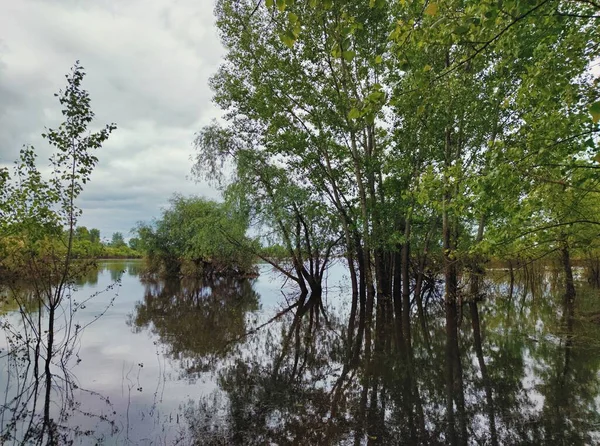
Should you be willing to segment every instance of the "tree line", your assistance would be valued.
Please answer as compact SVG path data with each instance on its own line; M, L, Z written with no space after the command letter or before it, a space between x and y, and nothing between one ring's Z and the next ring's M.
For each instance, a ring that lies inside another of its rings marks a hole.
M126 242L122 232L113 232L110 239L102 240L100 230L96 228L89 229L84 226L79 226L75 229L74 248L74 252L77 257L82 258L136 258L141 257L143 253L141 249L139 239L135 237L130 238L128 242Z
M566 300L575 300L573 257L598 267L599 204L598 195L600 90L595 68L599 46L597 27L600 9L596 2L543 0L490 2L457 1L307 0L219 0L214 11L226 56L211 82L215 102L223 111L224 123L215 121L197 133L194 174L220 185L228 202L237 204L287 252L288 262L273 262L273 266L299 287L298 299L288 308L297 315L287 334L287 343L297 336L305 314L326 317L322 303L323 276L333 257L344 257L348 266L350 311L345 330L347 364L339 382L359 362L366 364L361 408L366 411L366 403L375 367L387 354L398 354L411 364L415 321L424 320L424 295L442 289L446 325L447 443L465 443L464 394L454 383L461 383L458 326L462 307L481 298L486 262L500 259L509 270L528 268L535 261L552 261L561 266Z
M122 232L114 232L109 240L103 240L99 229L95 228L89 229L85 226L76 226L74 231L71 243L71 254L74 259L100 259L123 258L139 258L143 255L138 238L132 238L126 243ZM18 269L17 263L11 265L12 250L16 247L23 249L26 243L23 238L27 232L15 233L11 231L11 233L0 237L0 255L2 259L2 265L5 271L13 269L16 273ZM68 242L69 235L68 231L61 231L59 227L55 232L49 234L45 241L48 245L47 249L50 249L50 245L60 245ZM35 255L42 255L41 252Z

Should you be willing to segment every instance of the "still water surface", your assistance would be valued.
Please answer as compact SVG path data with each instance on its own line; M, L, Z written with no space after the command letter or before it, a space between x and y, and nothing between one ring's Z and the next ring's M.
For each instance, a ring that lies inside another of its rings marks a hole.
M426 319L421 326L415 314L412 365L389 354L382 354L368 391L367 414L361 416L360 405L364 368L357 366L342 383L335 412L331 412L332 390L342 370L343 344L349 292L343 264L334 265L329 271L326 301L328 320L313 321L311 330L302 331L285 350L281 343L292 322L292 311L263 326L283 308L294 291L267 266L261 266L259 279L240 281L225 279L201 283L193 281L145 281L140 278L141 262L103 262L97 270L81 280L74 300L80 301L99 292L75 316L82 326L103 314L83 331L68 367L69 381L57 379L52 398L57 419L61 415L62 440L80 444L212 444L216 445L239 444L446 444L446 393L463 387L465 406L459 413L466 429L467 444L528 444L569 445L600 444L600 295L580 280L575 306L569 309L561 295L560 278L547 270L527 288L517 279L510 290L506 271L488 271L485 301L463 307L460 328L460 361L463 379L450 390L444 380L445 342L443 303L433 292L428 301ZM11 402L28 378L4 353L11 336L0 337L0 384L5 396L0 421L3 435L9 428L17 439L6 444L20 444L27 422L10 425ZM20 314L7 306L0 308L0 319L19 327Z

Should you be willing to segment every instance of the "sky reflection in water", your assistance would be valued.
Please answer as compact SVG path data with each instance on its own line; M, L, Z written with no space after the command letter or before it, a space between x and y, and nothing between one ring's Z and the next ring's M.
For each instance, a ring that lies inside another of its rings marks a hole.
M82 334L78 355L81 361L69 369L75 384L71 396L76 405L62 425L73 430L66 436L77 444L209 444L416 444L445 444L445 335L442 303L433 296L429 302L425 337L415 316L412 366L384 351L373 365L376 379L371 380L363 431L357 438L363 369L351 370L343 384L335 415L331 413L332 388L341 372L347 305L343 265L336 265L329 271L328 321L306 320L282 356L282 341L294 318L291 312L253 334L245 336L286 306L285 295L293 290L281 287L283 281L264 266L257 281L240 281L225 279L202 283L191 281L151 282L139 280L139 262L108 262L81 280L78 296L86 297L121 278L120 288L97 295L77 315L82 324L92 320L118 294L109 310ZM492 433L498 444L600 444L598 405L600 401L600 325L594 322L599 294L581 282L575 308L566 308L561 297L560 280L548 272L526 291L517 278L511 296L505 272L490 270L486 285L489 298L484 302L464 306L461 318L460 347L465 399L464 419L470 444L492 444ZM0 381L10 397L16 377L7 378L7 359L0 359ZM4 316L14 323L19 315L6 308ZM53 397L64 398L67 391L58 388ZM5 410L3 431L10 413Z

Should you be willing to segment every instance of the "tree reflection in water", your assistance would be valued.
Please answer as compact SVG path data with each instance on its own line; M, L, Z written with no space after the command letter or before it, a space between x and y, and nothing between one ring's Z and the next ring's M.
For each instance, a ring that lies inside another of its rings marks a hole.
M233 352L238 342L244 339L247 329L246 317L248 312L256 311L259 306L259 297L249 280L240 280L224 277L202 281L194 280L175 280L146 282L144 299L136 305L135 312L131 322L137 332L149 328L167 348L167 353L171 358L179 361L187 375L208 371L215 365L216 361L221 360Z
M231 360L221 365L218 375L218 391L197 401L189 401L185 410L189 433L197 444L279 445L306 444L392 444L407 445L422 444L443 445L452 443L449 431L454 430L454 444L584 445L599 442L600 418L597 405L600 394L600 328L580 314L574 302L563 299L547 278L539 277L535 292L519 292L529 284L513 282L513 297L495 293L507 287L505 277L495 282L492 276L485 285L489 300L466 302L458 322L459 349L450 366L455 370L460 365L462 373L454 375L460 382L447 380L446 320L441 302L429 306L425 333L415 330L410 355L395 352L387 346L375 349L370 368L370 379L366 379L364 363L348 367L342 318L330 317L328 321L311 322L307 314L293 343L287 348L287 335L296 319L290 312L260 336L260 342L246 343ZM598 295L582 292L578 299L582 306ZM454 402L455 419L448 418L448 394ZM349 370L341 383L338 379L345 368ZM465 406L456 403L463 397Z
M68 283L65 289L68 299L56 306L57 317L53 325L53 342L46 336L49 316L42 293L23 283L11 283L3 287L0 294L0 327L6 339L5 348L0 349L0 374L3 380L5 394L0 409L0 444L22 444L55 445L72 444L77 440L98 443L106 436L114 435L118 429L114 422L107 414L113 413L111 401L97 392L81 388L73 371L74 367L81 361L79 354L80 337L86 328L98 320L112 304L120 281L116 280L113 284L79 302L71 298L72 294L79 284ZM90 320L80 321L77 314L91 299L104 292L114 295L105 308ZM92 420L98 429L86 429L70 421L73 416L83 416ZM97 283L97 273L87 271L83 282ZM96 400L96 407L102 407L99 411L92 410L81 402Z
M190 381L178 416L168 407L162 410L160 397L151 401L159 411L137 403L135 414L162 429L143 435L169 443L209 445L308 445L361 444L436 445L457 444L579 445L600 443L600 417L597 405L600 398L600 327L596 322L597 292L579 282L577 300L565 299L558 278L541 268L526 274L488 271L475 300L466 299L456 307L456 345L448 356L448 318L442 295L434 289L423 303L423 314L412 314L411 343L399 344L395 326L373 324L373 346L368 364L364 354L356 356L347 331L348 309L342 306L345 296L329 299L329 305L287 305L281 310L260 311L260 300L254 281L222 279L201 282L184 280L136 283L141 294L128 321L134 332L151 332L156 348L169 358L175 380ZM108 399L98 394L83 396L72 368L76 355L66 368L57 360L52 371L52 430L56 444L131 440L146 423L123 415L114 394ZM43 399L45 377L41 368L36 371L35 342L26 348L27 339L35 339L23 323L13 319L10 326L22 335L20 354L2 357L1 367L11 366L1 422L4 442L47 444L43 436ZM137 273L131 266L114 264L107 268L116 278L121 270L134 277ZM42 313L22 295L19 299L33 321ZM207 393L206 387L195 387L198 378L215 386ZM82 278L78 286L98 281L92 274ZM292 296L290 302L311 302L311 298ZM81 416L94 418L94 423L79 423ZM12 311L9 302L2 303L5 313Z

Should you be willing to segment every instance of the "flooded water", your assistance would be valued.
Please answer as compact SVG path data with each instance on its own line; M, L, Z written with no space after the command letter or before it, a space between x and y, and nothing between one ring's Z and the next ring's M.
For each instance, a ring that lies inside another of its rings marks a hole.
M99 269L81 280L75 293L74 325L81 326L71 354L54 364L50 412L60 431L59 444L210 445L448 444L447 396L457 400L454 420L460 444L571 445L600 444L600 294L580 280L574 305L563 300L560 278L548 270L526 286L517 277L511 285L505 270L488 271L483 302L465 303L459 315L459 356L447 356L443 301L436 291L429 295L424 321L413 315L413 337L409 355L399 355L384 345L376 350L367 375L364 364L344 365L349 286L342 263L333 266L328 273L328 286L324 297L327 319L312 314L292 331L293 310L281 315L295 291L267 266L261 266L258 280L169 281L144 281L139 277L141 262L103 262ZM8 354L28 332L27 324L45 315L23 297L20 304L29 311L26 318L9 299L0 306L0 387L3 393L0 438L7 444L35 443L41 428L35 417L41 410L31 356ZM449 360L459 378L449 384L443 375ZM69 325L66 317L59 329L67 332Z

